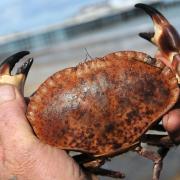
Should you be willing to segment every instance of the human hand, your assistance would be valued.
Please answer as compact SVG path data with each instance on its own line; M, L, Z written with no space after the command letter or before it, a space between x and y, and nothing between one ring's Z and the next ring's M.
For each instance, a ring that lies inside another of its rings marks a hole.
M164 116L163 121L163 125L166 130L173 141L177 143L178 144L180 144L180 109L176 109L171 111L166 115Z
M33 132L25 116L26 106L23 98L15 87L8 85L0 85L0 179L7 180L16 180L14 179L23 180L88 180L94 180L98 177L91 175L87 176L74 161L65 151L59 149L40 142L33 133Z

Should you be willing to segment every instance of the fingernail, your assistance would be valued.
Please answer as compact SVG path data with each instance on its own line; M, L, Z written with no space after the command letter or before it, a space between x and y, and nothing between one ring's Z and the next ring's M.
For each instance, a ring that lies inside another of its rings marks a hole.
M15 94L15 90L13 86L7 85L0 85L0 104L1 104L8 101L14 100L16 96Z

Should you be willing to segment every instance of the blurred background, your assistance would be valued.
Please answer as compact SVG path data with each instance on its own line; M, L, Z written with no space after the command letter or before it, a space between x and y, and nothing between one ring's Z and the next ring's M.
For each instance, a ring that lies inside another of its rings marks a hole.
M49 76L61 69L74 66L88 59L99 57L115 51L126 50L133 50L145 52L153 56L157 48L148 42L138 37L138 33L151 30L153 29L152 21L143 11L134 8L134 4L141 2L152 5L161 11L180 32L180 1L178 0L101 0L33 0L29 1L17 0L0 0L0 22L1 26L0 31L0 57L1 61L12 54L24 50L29 50L31 53L30 57L34 57L35 62L29 74L25 89L26 95L30 94ZM146 180L151 179L152 171L152 162L149 161L131 152L112 159L112 161L107 163L104 167L116 170L120 170L126 173L126 180ZM163 180L180 180L180 148L177 147L172 149L165 160L164 167L161 178ZM111 180L111 178L102 177L101 180Z

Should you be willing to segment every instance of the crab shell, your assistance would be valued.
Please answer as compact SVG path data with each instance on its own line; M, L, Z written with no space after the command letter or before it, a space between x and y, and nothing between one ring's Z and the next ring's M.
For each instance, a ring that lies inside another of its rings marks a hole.
M155 29L155 33L141 33L142 37L157 45L161 54L160 61L141 52L127 51L113 53L103 57L79 64L77 67L68 68L58 72L46 80L34 94L30 97L30 101L27 108L27 117L35 132L39 139L45 143L58 147L62 149L83 152L87 155L91 154L93 158L101 160L121 153L133 148L143 141L146 131L150 129L154 125L158 124L160 118L178 102L179 95L180 71L180 37L178 33L162 14L155 9L145 4L137 4L136 7L142 8L150 15L153 20ZM29 70L33 62L32 58L27 59L23 65L22 64L13 76L11 72L17 62L29 53L28 51L21 51L9 57L2 62L0 66L0 84L8 83L17 86L23 95L25 81ZM122 174L116 175L112 177L122 177ZM84 162L77 161L84 165ZM103 157L102 159L93 157Z
M140 52L128 51L113 53L101 58L82 63L75 67L65 69L56 73L45 81L31 98L27 110L27 117L35 132L39 139L45 143L67 150L79 151L91 154L94 156L104 156L116 154L125 151L138 142L146 131L158 121L160 117L168 111L177 102L179 95L179 89L176 76L168 67L158 60Z

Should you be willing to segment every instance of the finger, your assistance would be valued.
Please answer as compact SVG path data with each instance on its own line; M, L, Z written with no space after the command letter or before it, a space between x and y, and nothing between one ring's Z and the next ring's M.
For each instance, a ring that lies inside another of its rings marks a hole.
M164 127L169 134L172 139L179 144L180 142L180 109L175 109L177 110L173 110L170 112L165 116L164 115L163 122Z
M33 135L32 130L25 116L25 114L26 106L22 97L19 93L17 89L15 87L8 85L1 85L0 88L0 137L2 145L8 147L13 147L13 144L16 148L19 145L25 147L29 145L35 140L35 136Z

